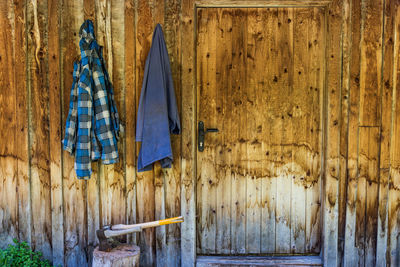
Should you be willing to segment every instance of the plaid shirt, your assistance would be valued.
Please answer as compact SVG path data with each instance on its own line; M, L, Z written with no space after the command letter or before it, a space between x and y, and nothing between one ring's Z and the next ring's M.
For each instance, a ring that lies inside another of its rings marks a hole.
M119 119L114 99L113 90L105 65L102 54L102 47L98 45L95 39L93 24L90 20L86 20L81 27L80 32L80 36L81 62L74 62L73 83L71 90L70 108L66 123L65 137L63 141L64 149L75 155L75 170L79 179L89 179L91 174L91 162L101 158L103 164L112 164L118 162L118 151L117 144L120 128Z

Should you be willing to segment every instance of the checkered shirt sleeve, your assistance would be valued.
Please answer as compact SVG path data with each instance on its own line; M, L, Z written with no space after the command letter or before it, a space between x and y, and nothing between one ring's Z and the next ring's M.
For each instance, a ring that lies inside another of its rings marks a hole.
M113 128L115 136L118 140L119 139L120 127L120 123L116 105L115 103L114 96L113 87L111 82L109 76L103 57L102 51L102 47L99 47L99 55L103 70L104 70L105 84L106 82L107 91L109 102L109 107L111 118L113 124Z
M89 60L82 52L82 57L81 62L82 70L79 81L78 86L78 122L77 137L75 159L75 168L78 178L83 179L88 179L91 174L91 131L92 127L93 107L91 84L91 71L89 67L88 60Z
M74 62L73 79L73 83L71 89L70 98L69 111L66 122L65 135L63 141L63 148L71 154L75 152L76 137L77 125L77 109L78 95L78 83L80 71L80 63L76 61Z
M112 104L109 98L109 88L107 85L111 84L107 80L105 68L103 67L100 49L94 49L92 55L92 64L91 68L93 71L92 75L93 79L93 95L95 119L95 134L101 146L101 158L103 164L110 164L118 162L118 152L117 141L113 117L112 113L113 109L111 108ZM115 106L114 108L116 112Z

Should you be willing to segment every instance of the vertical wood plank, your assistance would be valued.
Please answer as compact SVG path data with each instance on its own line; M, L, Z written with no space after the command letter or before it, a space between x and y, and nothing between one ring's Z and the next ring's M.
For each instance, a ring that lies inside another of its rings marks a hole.
M196 24L197 28L196 39L196 91L196 111L195 120L198 126L199 116L200 95L203 90L204 83L203 79L205 68L204 58L206 54L204 51L206 48L206 37L207 30L206 23L208 19L208 14L207 9L196 9ZM203 219L203 196L202 192L205 191L204 187L207 186L202 179L204 176L201 169L197 169L196 172L196 240L196 253L201 253L201 247L203 244L203 227L205 227L201 223ZM196 161L197 165L199 161L200 151L195 155L197 155Z
M347 147L348 147L347 164L347 191L346 214L346 225L344 251L344 266L355 266L358 262L358 252L355 246L356 218L356 201L357 197L358 169L357 161L358 155L358 138L360 91L360 53L361 31L361 1L353 0L350 2L351 16L351 41L351 50L349 86L350 90L349 99L348 128Z
M321 251L322 228L321 223L322 212L321 205L322 192L321 187L322 182L321 159L321 155L323 154L322 141L323 134L322 129L324 113L323 99L324 93L324 83L325 73L322 71L324 63L317 59L324 57L324 36L325 32L324 17L324 10L320 8L314 8L310 26L308 46L310 67L309 76L309 85L304 90L309 90L310 98L312 102L310 125L306 135L310 143L312 150L305 158L310 158L305 172L306 202L306 227L305 231L306 239L305 249L306 253L317 253Z
M218 175L220 180L217 190L217 201L216 208L217 218L216 241L216 254L229 254L231 247L231 207L230 205L232 193L229 189L231 188L231 177L232 170L230 166L233 142L229 135L232 122L231 118L232 106L231 81L232 57L232 48L231 44L232 40L232 10L223 8L218 14L218 30L216 43L217 47L216 55L217 61L217 78L216 83L220 93L217 105L217 117L218 125L212 125L219 128L220 156L217 163L219 171Z
M168 174L167 175L168 170L163 170L159 162L154 164L154 170L155 202L155 220L160 220L166 218L165 211L165 178ZM159 227L155 229L156 249L156 257L155 261L157 266L161 266L166 263L168 257L166 249L166 227Z
M15 24L14 20L15 14L12 5L12 1L2 1L0 4L0 27L3 29L1 33L2 39L0 46L0 113L2 117L0 120L0 136L2 143L0 150L0 223L1 226L0 233L0 248L6 248L8 244L13 244L13 238L18 238L18 209L17 186L17 174L16 170L17 166L16 148L16 115L17 87L15 83L15 72L14 68L15 64L14 48L17 44L15 38Z
M323 235L324 241L323 261L326 266L337 266L338 262L337 248L338 244L338 233L337 229L338 219L338 184L340 172L339 165L340 125L340 108L341 86L340 80L341 70L341 33L342 19L342 4L340 0L335 0L330 4L326 14L327 26L327 31L326 40L327 44L326 57L326 105L327 109L326 122L323 130L327 133L324 141L326 154L325 159L325 167L324 199L323 203L324 217Z
M361 48L360 92L360 126L378 126L380 121L380 104L379 99L381 88L382 50L382 39L383 21L382 17L383 13L383 0L362 0L362 14L363 18L362 25Z
M31 122L30 137L31 173L31 192L32 214L32 245L35 250L42 251L45 258L52 259L52 237L51 188L50 168L49 164L50 160L49 127L49 111L48 107L49 97L48 77L47 74L48 60L47 56L48 48L47 28L48 24L48 15L47 2L33 0L28 2L27 13L27 19L30 35L28 41L29 79L30 101L31 99L30 112L30 118Z
M293 82L289 97L291 103L286 118L289 122L291 135L283 144L287 144L304 143L310 146L307 136L310 128L309 124L313 122L313 112L309 110L313 103L308 94L308 84L310 79L309 74L311 73L309 56L312 54L309 48L311 25L310 18L312 10L307 9L294 9L293 14L293 28L294 28L292 40L293 50ZM306 189L303 185L303 182L306 177L306 172L302 162L304 162L304 158L313 158L303 154L309 152L300 147L292 146L291 157L288 162L290 165L291 194L290 199L290 235L291 239L290 252L305 252L306 210ZM295 112L304 112L304 116L307 116L307 121L303 121L298 118ZM309 102L307 106L301 104L305 102Z
M398 251L399 241L398 237L400 233L400 224L399 220L400 212L400 207L398 204L400 200L400 142L398 133L400 129L400 103L398 100L400 93L400 63L399 59L400 45L400 3L395 0L394 35L394 50L393 73L393 85L392 124L390 157L391 159L391 164L389 180L388 220L388 230L387 251L386 255L387 259L387 264L391 266L397 266L400 261L400 257Z
M52 231L52 240L53 256L52 261L54 265L62 265L64 261L64 230L63 225L64 219L63 215L62 180L62 149L61 138L62 134L61 117L61 97L60 46L59 37L60 31L60 17L61 3L57 0L48 2L48 60L48 65L49 101L49 113L50 127L49 131L50 141L50 166L51 188Z
M111 2L104 0L95 1L95 8L96 14L95 14L97 25L96 38L98 42L103 48L103 56L110 80L113 82L114 73L113 72L113 57L111 29ZM99 192L100 192L99 204L100 216L100 225L113 224L113 191L110 186L114 183L114 179L117 179L118 176L115 171L115 164L107 165L103 165L99 159L98 166ZM118 188L120 183L116 182ZM92 166L96 164L95 162Z
M366 230L365 251L365 266L371 266L375 265L376 259L377 236L378 216L378 195L379 175L378 171L379 151L379 147L380 129L377 127L370 127L369 130L368 154L367 159L368 159L367 180L366 210L366 225L365 232ZM360 168L360 174L362 171Z
M359 250L364 250L360 252L359 265L369 266L374 265L376 255L374 255L376 248L377 215L378 201L377 203L378 181L378 149L379 127L360 127L359 132L359 154L358 159L359 171L357 197L357 215L356 222L357 226L356 231L356 246L358 245Z
M253 253L260 253L261 249L261 238L260 234L261 224L261 183L262 155L260 137L255 129L260 126L259 116L255 116L259 112L260 102L257 96L259 96L259 78L260 70L256 68L256 63L262 60L256 60L256 56L263 56L256 53L261 50L259 32L262 32L261 9L248 9L247 40L247 52L246 56L247 66L246 76L247 83L245 88L248 97L244 98L246 109L246 136L242 136L246 141L247 149L247 153L243 154L243 159L247 159L247 166L243 166L246 171L246 207L247 211L246 216L246 251Z
M164 30L166 45L168 50L177 104L180 116L181 118L181 89L180 85L181 75L181 23L180 19L181 13L181 0L167 0L165 3L165 9ZM180 216L180 206L181 198L180 194L181 182L181 135L171 135L171 143L173 154L173 162L172 169L165 172L165 210L165 215L167 218ZM166 249L167 257L166 266L181 266L180 239L180 234L181 224L166 225L166 239L167 245Z
M181 53L182 63L181 88L185 89L181 91L182 99L182 118L181 116L182 130L181 181L181 214L185 217L185 221L181 226L181 266L194 266L196 255L196 213L195 174L196 170L195 153L196 146L195 137L196 124L195 119L195 72L195 56L194 52L195 44L195 9L193 0L186 0L182 2L182 13L181 17L182 25Z
M384 46L382 51L383 55L382 91L381 96L381 126L379 172L379 203L377 233L377 240L376 263L377 266L386 266L387 262L386 257L388 233L388 194L389 190L388 186L391 162L390 155L392 120L393 81L394 45L394 26L395 16L394 1L385 1L384 12L384 27L383 32L384 38L383 42Z
M338 237L338 257L342 266L344 262L344 253L346 226L346 209L348 177L348 139L350 96L350 84L351 74L350 70L351 62L352 40L352 0L343 0L343 15L342 38L342 84L341 107L340 141L340 166L342 166L340 169L339 192L339 200Z
M261 253L274 253L276 250L275 244L276 216L276 201L277 181L274 158L275 158L275 148L272 147L272 136L274 127L280 127L280 123L273 123L275 116L270 116L267 112L263 112L263 118L264 124L261 132L265 139L262 143L262 150L265 154L266 164L263 165L263 172L262 189L262 210L261 233ZM271 100L276 96L273 93L269 95L270 88L275 88L279 86L274 80L276 73L275 68L277 60L277 54L269 52L272 47L275 47L277 36L274 34L278 19L273 10L267 9L263 14L262 20L264 27L264 34L263 38L266 51L265 59L272 64L265 64L263 69L264 83L261 102L266 104L266 109L269 111L273 109ZM290 62L287 61L281 72L281 80L289 80ZM287 25L293 21L286 20ZM290 26L283 26L286 28Z
M275 235L275 248L276 252L285 253L289 253L291 244L291 204L292 188L292 168L293 146L286 146L285 144L290 143L293 138L293 126L292 121L286 111L290 111L289 102L282 108L278 108L279 102L276 102L274 108L276 112L275 122L279 120L273 127L271 140L276 140L277 146L272 148L273 158L275 163L277 181L276 184L276 203L275 212L276 216ZM269 49L273 53L277 53L276 63L272 69L274 76L272 81L275 88L271 101L275 99L280 100L282 95L291 97L293 93L294 68L293 60L294 50L293 42L294 32L294 9L288 9L280 10L278 9L273 9L273 16L278 17L274 26L277 35L274 46ZM286 62L290 62L287 69L287 74L285 73L280 77L278 76L281 71L278 67L279 62ZM283 24L284 29L279 29L279 23L289 20L293 22ZM276 89L280 86L280 90Z
M74 157L64 150L63 155L63 191L64 213L64 264L67 266L88 266L86 251L87 241L87 216L86 181L78 180L74 168ZM62 60L61 65L62 85L61 83L63 104L62 107L62 125L66 125L65 124L69 109L69 102L70 90L73 78L72 73L74 60L80 55L79 44L79 30L84 18L83 5L82 1L75 0L73 1L62 1L61 29L65 29L61 33L61 56Z
M135 37L135 22L136 18L135 13L136 4L134 0L126 0L125 3L125 60L125 114L125 161L126 165L125 169L126 173L126 223L131 224L136 223L136 145L135 141L136 125L136 91L135 68L136 61L135 44L136 46ZM131 239L136 244L136 234L132 234L131 236L128 236L128 243Z
M215 127L217 119L216 116L216 104L218 100L218 93L216 87L216 25L217 23L216 18L217 14L215 9L200 9L197 14L199 19L198 30L203 32L203 36L199 38L199 42L197 48L197 68L198 72L197 85L197 121L204 121L204 127ZM197 232L199 236L198 253L205 254L214 254L216 247L216 227L217 223L216 210L217 194L216 190L219 181L216 168L218 138L218 134L210 134L205 137L204 144L204 151L197 154L198 174L197 195L202 197L196 201L199 212Z
M234 104L234 114L236 123L232 126L231 131L232 139L234 143L232 150L232 163L235 167L237 171L232 172L231 181L231 191L236 193L231 197L231 233L235 233L231 240L231 254L242 254L246 253L246 195L247 192L245 175L246 171L241 160L241 153L246 153L247 147L245 137L246 127L241 127L241 125L246 125L245 101L246 81L246 73L247 43L247 11L244 9L234 9L232 20L232 92L233 90L232 100Z
M29 178L30 166L29 162L28 139L29 128L28 119L28 99L27 76L27 44L26 15L26 1L18 1L14 3L15 25L15 42L14 46L15 62L19 62L14 67L15 75L14 73L15 85L17 86L16 93L16 114L19 114L16 118L16 134L15 139L17 144L16 149L17 160L18 190L18 223L19 239L26 241L31 245L31 210Z
M110 26L111 50L113 51L112 64L112 81L116 105L121 122L125 122L126 117L125 110L125 84L124 73L125 65L124 59L125 55L124 50L124 33L125 29L124 20L124 0L119 0L117 1L112 1L110 8ZM110 189L112 192L112 223L125 223L126 200L125 165L125 136L121 133L118 143L119 162L114 164L114 178L110 185Z
M362 24L360 58L361 62L360 77L360 126L380 126L380 102L382 75L382 25L383 21L382 17L383 1L362 1L361 9L363 19ZM360 128L359 147L359 183L357 188L356 223L356 246L358 246L360 255L359 264L364 264L367 266L375 264L376 256L376 247L378 195L378 181L376 169L371 169L372 161L378 161L377 148L372 155L363 150L368 148L374 150L372 146L376 144L376 138L369 137L371 135L376 135L368 131L368 138L362 136L365 131ZM368 155L366 160L364 155Z
M138 1L137 6L136 37L136 67L135 71L136 83L136 102L138 105L143 78L145 63L146 58L150 48L153 26L151 4L147 1ZM155 212L155 200L154 173L151 171L141 173L137 173L137 222L153 221ZM153 266L156 260L155 249L155 229L146 229L144 232L140 233L138 243L141 249L141 255L140 264L146 266ZM136 153L138 153L140 148L138 144Z

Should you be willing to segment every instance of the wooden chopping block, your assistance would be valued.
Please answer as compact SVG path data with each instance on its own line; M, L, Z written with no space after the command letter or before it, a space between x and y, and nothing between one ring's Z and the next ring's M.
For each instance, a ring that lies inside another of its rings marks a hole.
M122 244L112 249L110 252L100 251L97 246L93 253L93 262L92 266L95 267L126 267L139 267L140 248L138 246L126 244Z

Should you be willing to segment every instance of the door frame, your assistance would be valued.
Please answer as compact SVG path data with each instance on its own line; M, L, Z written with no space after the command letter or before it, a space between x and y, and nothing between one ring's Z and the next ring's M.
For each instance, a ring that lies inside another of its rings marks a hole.
M341 99L342 93L340 89L342 64L341 59L341 35L336 32L341 32L342 22L342 0L205 0L184 0L182 4L182 45L182 67L181 88L185 88L182 92L182 99L187 99L182 104L182 125L184 125L182 132L182 139L181 214L186 218L181 227L181 266L196 266L196 213L197 141L197 94L196 67L197 47L196 43L197 31L197 8L218 7L242 8L247 7L273 7L277 8L304 7L321 7L325 9L325 59L324 63L325 83L323 97L323 129L321 173L322 182L321 197L321 216L322 221L321 242L321 251L320 256L325 266L337 266L338 260L339 184L340 174L344 173L340 169L340 138L341 126L338 122L341 114Z

